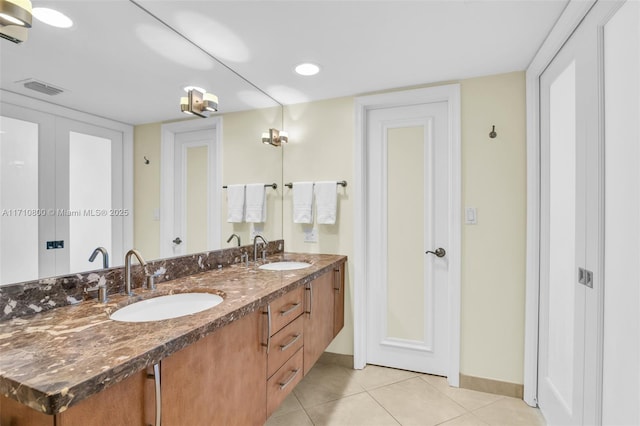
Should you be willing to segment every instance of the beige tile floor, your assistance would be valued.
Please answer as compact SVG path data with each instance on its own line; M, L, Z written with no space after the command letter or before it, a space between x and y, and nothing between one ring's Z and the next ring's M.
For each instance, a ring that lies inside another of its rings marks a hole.
M299 384L274 414L268 420L265 426L305 426L309 425L346 426L400 425L413 426L445 425L450 426L485 426L489 425L510 426L522 425L543 426L545 422L539 411L526 405L522 400L464 389L449 387L445 378L370 365L362 370L354 370L336 364L319 362Z

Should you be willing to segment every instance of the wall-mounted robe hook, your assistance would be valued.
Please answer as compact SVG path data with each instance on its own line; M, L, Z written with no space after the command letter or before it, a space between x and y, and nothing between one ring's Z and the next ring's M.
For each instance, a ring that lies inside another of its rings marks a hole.
M492 139L497 137L497 133L495 131L495 125L492 126L492 130L489 134L489 137L492 138Z
M150 164L149 158L148 160L146 156L142 157L144 158L144 164L148 165L149 164Z

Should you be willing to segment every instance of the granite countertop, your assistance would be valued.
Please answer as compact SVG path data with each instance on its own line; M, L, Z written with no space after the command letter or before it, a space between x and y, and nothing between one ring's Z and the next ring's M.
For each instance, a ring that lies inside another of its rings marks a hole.
M266 262L286 260L310 262L312 267L290 271L261 271L252 261L247 269L242 263L161 283L155 291L136 289L136 296L111 295L107 304L89 301L33 315L0 322L0 393L34 409L49 414L56 414L176 352L217 329L261 307L285 293L316 278L346 260L346 256L334 255L285 253L269 257ZM195 291L216 293L223 296L224 301L214 308L183 317L154 322L136 323L117 322L110 319L109 315L121 307L143 299L168 294Z

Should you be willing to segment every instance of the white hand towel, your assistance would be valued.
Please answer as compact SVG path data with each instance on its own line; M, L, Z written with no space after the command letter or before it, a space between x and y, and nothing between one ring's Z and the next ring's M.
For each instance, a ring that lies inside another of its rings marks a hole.
M228 185L227 190L227 205L228 211L227 218L227 222L238 223L243 222L245 210L245 185Z
M266 221L266 190L264 184L260 183L261 184L252 184L246 185L246 201L245 218L246 222L261 223Z
M337 181L325 181L323 182L316 182L314 187L316 206L316 211L317 215L316 220L318 224L335 224L337 213Z
M293 223L303 223L308 224L313 223L313 212L312 208L313 198L313 182L294 182L292 187L293 193Z

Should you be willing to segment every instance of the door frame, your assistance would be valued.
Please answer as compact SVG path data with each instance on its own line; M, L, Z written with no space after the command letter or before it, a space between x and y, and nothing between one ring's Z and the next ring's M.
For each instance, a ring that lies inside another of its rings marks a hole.
M366 327L368 279L366 266L369 254L367 247L367 192L368 188L367 175L367 112L376 109L447 101L449 118L449 186L450 202L448 255L449 261L448 304L449 326L449 352L448 381L451 386L459 386L460 353L461 243L461 159L460 84L445 85L355 98L355 149L354 182L355 186L354 243L354 368L363 369L367 362L367 338Z
M209 151L209 165L214 167L213 173L209 167L209 202L216 200L221 200L222 190L222 149L223 121L221 116L215 116L210 118L181 121L161 125L161 165L160 188L160 257L174 257L171 242L174 231L174 185L175 181L174 166L175 155L174 151L176 134L185 132L201 130L213 130L215 134L215 149ZM213 242L213 248L219 247L221 232L221 210L219 205L211 208L208 220L210 227L208 240Z

